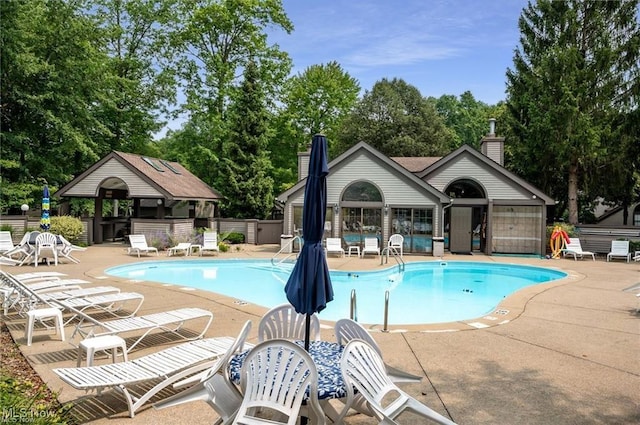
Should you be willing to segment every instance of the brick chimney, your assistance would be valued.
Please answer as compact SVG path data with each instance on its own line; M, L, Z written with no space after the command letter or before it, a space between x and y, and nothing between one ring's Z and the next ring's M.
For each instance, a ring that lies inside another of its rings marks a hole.
M311 145L307 146L307 151L303 152L298 152L298 181L299 181L307 177L308 173L309 163L310 159Z
M496 119L494 118L489 118L489 133L481 139L480 143L481 153L499 164L499 165L504 166L504 137L496 137L495 129Z

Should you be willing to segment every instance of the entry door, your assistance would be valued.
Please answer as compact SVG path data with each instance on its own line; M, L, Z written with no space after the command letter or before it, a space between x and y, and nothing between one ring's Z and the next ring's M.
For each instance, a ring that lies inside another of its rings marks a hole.
M472 249L472 207L454 207L451 208L450 235L449 248L451 253L470 253Z

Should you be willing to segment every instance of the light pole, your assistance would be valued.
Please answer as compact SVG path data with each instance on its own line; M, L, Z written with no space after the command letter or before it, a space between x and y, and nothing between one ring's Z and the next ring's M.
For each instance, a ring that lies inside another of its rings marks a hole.
M23 216L26 215L27 211L29 210L29 206L26 204L22 204L20 208L21 208L22 214Z

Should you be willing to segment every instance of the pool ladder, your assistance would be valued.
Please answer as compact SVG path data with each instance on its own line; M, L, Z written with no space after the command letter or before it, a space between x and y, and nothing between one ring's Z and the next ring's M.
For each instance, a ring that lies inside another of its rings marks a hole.
M391 254L398 264L400 273L405 270L405 262L399 254L395 247L385 247L381 253L381 265L388 263L389 256L390 252Z
M292 248L295 241L298 241L300 248L303 242L300 236L295 236L283 246L281 248L271 259L271 264L274 266L279 265L293 257L294 261L297 257L297 253L294 253ZM283 258L277 261L276 260L280 254L284 253L286 249L287 255ZM291 250L291 252L287 251Z
M350 299L350 316L351 320L357 321L357 301L356 290L352 288ZM388 318L389 296L389 292L388 289L385 293L384 319L382 332L388 332Z

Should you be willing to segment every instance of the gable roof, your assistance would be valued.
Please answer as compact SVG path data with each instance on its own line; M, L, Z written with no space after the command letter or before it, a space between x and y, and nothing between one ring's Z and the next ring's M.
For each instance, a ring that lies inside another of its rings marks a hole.
M540 190L515 174L511 172L490 158L470 146L465 144L459 148L429 166L421 172L416 175L421 178L428 178L428 175L445 166L459 156L467 154L472 156L507 179L533 194L538 198L544 201L546 205L554 205L555 201Z
M62 197L96 197L100 187L111 189L126 189L130 182L125 181L126 177L118 175L108 175L98 176L102 167L106 164L114 161L120 164L142 180L152 190L160 193L166 200L205 200L212 201L224 198L220 194L177 162L117 151L113 151L104 157L57 191L53 196ZM100 181L86 185L80 192L76 190L79 184L92 176L100 177Z
M426 168L442 158L443 157L391 157L391 159L399 164L408 170L413 173L418 173L426 169Z
M329 168L329 177L331 174L331 170L338 165L349 160L352 156L356 155L359 151L363 150L371 154L390 168L399 173L406 179L421 187L441 202L449 202L449 198L446 195L435 188L395 161L380 152L371 146L364 142L359 142L333 160L328 164ZM293 194L299 190L303 189L306 183L306 177L284 192L277 197L278 202L285 202Z

